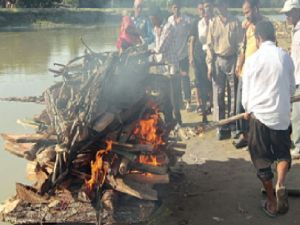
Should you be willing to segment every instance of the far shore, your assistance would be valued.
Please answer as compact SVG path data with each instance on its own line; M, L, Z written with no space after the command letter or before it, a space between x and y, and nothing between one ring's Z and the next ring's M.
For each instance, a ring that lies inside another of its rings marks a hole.
M54 9L46 8L18 8L8 9L0 8L0 28L18 28L22 27L41 28L47 28L66 27L70 25L89 25L118 24L125 13L131 12L132 9L128 8L107 8L103 9L81 8L52 8ZM273 8L266 8L261 10L262 14L267 15L279 15L279 9ZM192 8L185 8L183 11L189 14L196 15L196 10ZM229 10L236 15L242 15L241 9L235 8ZM167 14L167 10L165 8L164 12Z

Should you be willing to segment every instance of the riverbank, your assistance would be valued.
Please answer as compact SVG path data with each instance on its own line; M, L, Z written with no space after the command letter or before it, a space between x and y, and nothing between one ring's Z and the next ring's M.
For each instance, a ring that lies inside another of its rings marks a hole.
M0 9L0 28L11 27L21 27L23 26L41 28L48 28L65 26L72 25L91 25L107 23L119 23L121 19L125 12L129 12L133 9L123 8L112 8L100 9L66 8L42 9L32 8L34 9L26 9L16 8L14 9ZM279 9L260 9L264 15L278 15ZM190 14L196 15L196 9L187 8L183 10ZM241 9L230 9L233 14L240 15L242 14Z

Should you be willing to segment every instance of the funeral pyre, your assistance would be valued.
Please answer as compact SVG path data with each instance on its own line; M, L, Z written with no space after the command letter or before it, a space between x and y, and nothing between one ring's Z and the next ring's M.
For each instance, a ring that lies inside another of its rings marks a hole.
M166 77L148 73L151 66L148 52L141 48L131 48L121 54L115 52L107 53L95 53L87 50L83 56L75 58L65 65L55 64L59 69L50 69L57 77L61 77L62 81L55 84L46 90L40 98L29 98L29 101L36 101L44 103L46 108L40 115L34 118L34 123L39 125L36 133L20 135L10 134L1 134L5 141L5 149L28 160L27 173L28 178L35 183L31 186L16 184L16 195L7 201L0 209L0 219L14 224L29 223L81 223L92 223L96 222L106 224L114 222L131 223L145 221L155 208L155 202L159 199L157 190L153 188L155 184L169 183L169 167L173 156L180 154L176 147L186 147L178 143L170 141L169 137L170 127L164 122L164 115L168 109L170 103L168 82Z

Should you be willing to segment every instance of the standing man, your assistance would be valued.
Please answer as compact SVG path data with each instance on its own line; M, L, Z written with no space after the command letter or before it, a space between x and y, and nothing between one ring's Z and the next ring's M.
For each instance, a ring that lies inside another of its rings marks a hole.
M186 103L186 110L190 110L191 97L191 93L189 73L189 69L188 48L188 40L190 33L192 21L189 17L181 13L181 2L183 1L177 0L170 0L170 4L172 15L168 19L168 23L171 24L174 29L174 38L175 36L174 43L175 51L177 55L179 62L179 72L181 76L182 80L182 86L184 94L184 99ZM181 91L181 89L177 91Z
M242 39L242 31L240 22L234 17L230 15L227 9L228 5L227 0L217 0L217 8L219 12L219 15L214 17L209 24L207 43L208 48L207 55L208 78L213 80L214 119L217 121L225 118L225 113L226 109L225 104L225 95L226 85L228 85L228 98L232 100L229 101L229 116L235 115L236 101L236 82L235 69L240 43ZM217 130L217 138L220 140L230 138L231 134L231 129L227 125L222 127Z
M259 22L263 20L269 20L260 14L259 5L259 0L245 0L243 6L243 12L245 17L245 21L243 22L242 27L244 31L244 35L243 40L238 59L236 70L236 74L238 78L237 98L236 109L236 114L244 113L244 110L241 102L242 94L242 78L244 62L257 50L255 35L255 25ZM248 128L248 121L244 120L238 120L237 123L236 135L239 136L239 140L233 143L236 148L239 149L247 146L247 142L248 136L247 138Z
M207 115L210 111L210 97L212 90L212 85L207 76L206 52L207 50L207 41L208 27L211 19L213 15L213 8L212 3L208 0L203 1L203 3L199 3L197 6L199 17L195 22L193 26L189 43L189 58L190 66L193 66L195 71L196 86L197 90L198 104L199 104L198 109L202 114L202 121L207 123Z
M294 29L293 28L293 33L291 51L291 55L294 63L295 69L296 91L296 95L300 95L300 4L299 0L286 0L284 6L284 8L280 11L286 14L288 24L293 25ZM295 147L295 149L291 151L292 156L295 160L300 158L300 102L296 103L293 103L292 114L292 128L293 130L292 137Z
M143 1L141 0L135 0L134 3L134 14L131 18L135 26L139 32L141 38L143 43L147 45L150 45L154 40L153 28L151 23L149 19L145 16L143 14Z
M279 213L286 213L289 209L287 192L285 186L285 181L287 173L291 165L290 144L290 114L291 106L290 101L295 89L294 66L291 57L285 51L275 45L275 29L271 22L267 21L262 21L256 24L255 35L259 49L250 57L247 60L244 67L242 97L242 103L246 111L245 118L249 119L249 135L248 144L249 150L254 167L257 169L257 176L261 181L267 193L267 199L262 206L265 213L272 217L276 216ZM273 182L273 173L271 167L272 163L277 161L277 179L275 188L276 192L276 196L274 195Z

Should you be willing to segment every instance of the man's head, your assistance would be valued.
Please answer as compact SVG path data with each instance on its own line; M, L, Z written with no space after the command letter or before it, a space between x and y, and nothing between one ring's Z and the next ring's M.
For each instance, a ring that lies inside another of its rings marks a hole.
M247 20L253 23L255 23L260 14L259 13L259 0L245 0L243 6L243 13Z
M134 13L136 17L140 16L142 12L143 6L143 0L135 0L134 3Z
M153 25L153 26L157 27L161 26L161 25L163 22L163 16L161 11L159 7L155 6L151 6L149 9L149 17Z
M211 0L205 0L203 1L204 11L204 16L208 18L211 18L213 15L213 4Z
M180 15L181 5L181 1L179 0L171 0L169 3L170 8L173 15L177 16Z
M272 23L273 22L267 21L261 21L257 23L255 29L255 34L257 46L258 48L261 44L262 43L266 41L270 41L275 42L276 40L275 29Z
M284 12L287 17L287 22L291 25L296 25L300 19L300 1L298 0L286 0L283 9L281 11L283 14Z
M215 4L217 9L221 15L225 15L227 14L228 4L228 0L216 0L216 4Z
M197 11L200 18L204 17L205 14L204 5L203 1L199 1L197 5Z

